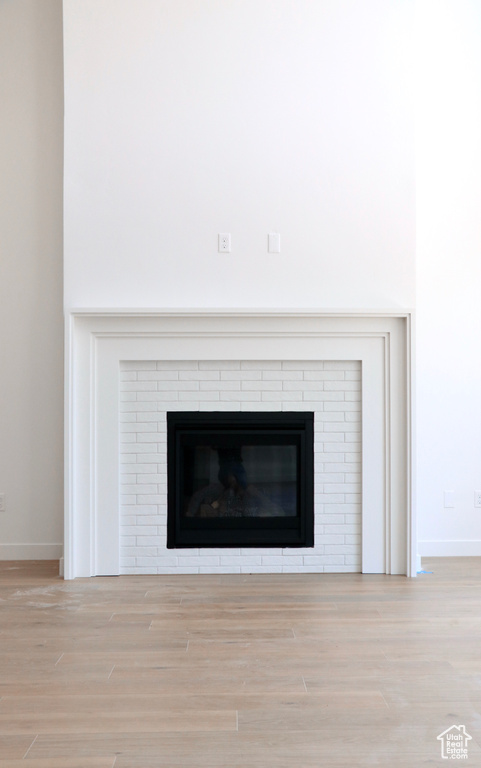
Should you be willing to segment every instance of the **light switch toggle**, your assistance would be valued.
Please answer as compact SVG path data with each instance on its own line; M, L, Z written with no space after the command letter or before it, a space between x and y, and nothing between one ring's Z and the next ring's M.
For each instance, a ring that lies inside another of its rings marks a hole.
M280 253L280 233L272 233L274 232L268 234L268 253Z

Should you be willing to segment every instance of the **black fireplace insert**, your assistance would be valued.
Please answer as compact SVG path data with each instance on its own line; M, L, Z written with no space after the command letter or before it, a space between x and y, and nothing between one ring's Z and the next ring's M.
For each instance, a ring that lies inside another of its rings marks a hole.
M314 543L314 470L313 446L314 418L312 412L169 412L167 416L168 474L168 509L167 548L228 547L312 547Z

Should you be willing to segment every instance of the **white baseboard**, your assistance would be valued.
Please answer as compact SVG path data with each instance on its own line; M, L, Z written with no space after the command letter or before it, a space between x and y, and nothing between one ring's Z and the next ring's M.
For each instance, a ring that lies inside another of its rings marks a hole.
M451 557L470 556L481 557L481 540L459 540L437 541L418 541L418 551L422 557Z
M63 555L63 544L0 544L0 560L59 560Z

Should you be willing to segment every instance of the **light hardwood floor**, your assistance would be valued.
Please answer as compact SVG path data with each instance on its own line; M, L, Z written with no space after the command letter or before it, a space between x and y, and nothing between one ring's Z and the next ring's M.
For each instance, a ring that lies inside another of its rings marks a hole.
M64 581L57 576L58 563L0 563L0 768L300 768L374 766L409 767L445 764L437 736L449 726L464 724L471 737L467 765L481 766L481 558L423 560L423 568L434 572L409 581L405 577L342 575L131 576Z

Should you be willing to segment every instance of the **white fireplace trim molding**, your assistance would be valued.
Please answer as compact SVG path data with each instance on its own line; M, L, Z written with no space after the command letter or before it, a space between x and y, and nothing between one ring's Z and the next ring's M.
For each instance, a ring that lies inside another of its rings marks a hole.
M416 545L413 494L412 421L412 312L340 312L253 310L88 310L73 310L66 317L65 579L120 573L119 429L119 374L121 361L184 360L361 360L362 375L362 572L416 575Z

